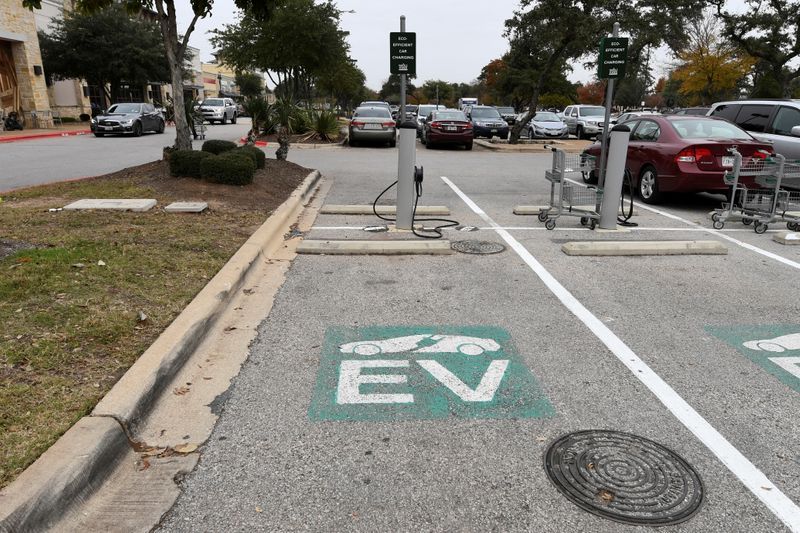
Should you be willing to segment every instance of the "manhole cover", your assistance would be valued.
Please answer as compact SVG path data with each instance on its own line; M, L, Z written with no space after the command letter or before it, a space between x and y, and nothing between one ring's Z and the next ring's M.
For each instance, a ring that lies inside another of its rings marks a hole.
M565 496L584 510L618 522L656 526L674 524L688 520L700 507L703 497L702 481L692 467L674 452L653 441L623 432L596 430L588 430L564 435L551 444L545 455L545 469L550 479Z
M451 248L456 251L463 253L474 254L492 254L501 252L505 250L505 246L499 243L491 241L469 240L460 240L451 243Z

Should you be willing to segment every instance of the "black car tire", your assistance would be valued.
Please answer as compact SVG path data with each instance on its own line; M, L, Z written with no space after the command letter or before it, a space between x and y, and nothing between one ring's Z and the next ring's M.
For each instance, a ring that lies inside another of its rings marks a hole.
M576 135L579 140L584 138L583 126L577 126L576 129Z
M392 148L396 147L396 139L391 139L393 140L389 141L389 147Z
M433 145L431 144L433 143L427 142L425 144L426 149L432 149Z
M657 170L653 167L648 165L643 168L640 174L638 185L639 195L645 204L658 204L663 196L659 189Z
M222 126L227 124L227 116L224 112L221 121Z
M231 120L231 124L236 124L237 120L237 115L235 112Z
M356 142L352 137L348 137L348 145L351 147L355 147L357 143Z
M464 144L466 150L468 150L468 151L473 149L473 143L471 142Z
M156 131L159 134L163 134L165 130L165 122L164 120L160 120L157 128Z
M94 135L97 137L104 137L105 133L98 132L94 132Z
M142 136L142 126L140 122L135 122L133 126L133 136L138 137Z

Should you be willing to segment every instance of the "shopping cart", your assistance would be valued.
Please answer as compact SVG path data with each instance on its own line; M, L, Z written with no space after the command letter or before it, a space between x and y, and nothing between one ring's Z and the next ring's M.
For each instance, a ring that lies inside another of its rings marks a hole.
M781 181L781 193L778 200L778 211L776 215L780 220L786 222L787 228L792 231L796 231L800 230L800 160L788 160L784 161L783 174Z
M600 218L597 207L600 203L602 196L602 191L591 185L585 185L571 178L577 178L592 172L595 167L595 158L586 154L575 155L566 153L562 150L553 147L552 166L550 170L545 171L545 177L550 183L550 201L548 206L541 208L538 217L548 230L554 229L556 225L556 219L562 216L571 216L580 217L581 225L590 226L593 230Z
M784 171L785 158L778 154L765 158L752 157L745 160L736 149L732 148L728 151L735 157L732 170L724 172L723 180L731 189L729 202L723 203L723 206L712 214L713 228L722 230L726 221L732 217L741 218L742 223L746 225L752 224L755 232L761 234L767 230L769 224L781 219L778 212L782 205L786 203L786 191L781 190L781 182ZM754 177L749 185L743 182L742 177Z

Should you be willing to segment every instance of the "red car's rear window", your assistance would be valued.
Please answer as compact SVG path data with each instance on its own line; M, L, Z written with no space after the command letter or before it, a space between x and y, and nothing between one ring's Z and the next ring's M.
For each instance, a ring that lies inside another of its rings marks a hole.
M688 118L677 120L670 120L671 124L679 136L684 139L721 139L754 140L748 133L736 126L728 122L720 120L711 120L703 118Z

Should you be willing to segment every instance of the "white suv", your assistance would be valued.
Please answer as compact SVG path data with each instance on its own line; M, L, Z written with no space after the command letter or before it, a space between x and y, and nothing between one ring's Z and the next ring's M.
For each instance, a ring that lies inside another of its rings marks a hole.
M198 107L199 112L203 115L204 119L211 123L218 121L225 125L229 119L232 124L235 124L237 119L237 104L230 98L207 98Z
M594 105L572 105L564 109L564 121L567 125L569 133L575 135L580 139L586 136L593 136L601 133L605 114L605 107Z
M724 118L747 131L756 138L762 141L771 143L775 152L784 156L788 159L800 159L800 100L753 100L746 100L719 102L713 105L708 115Z

